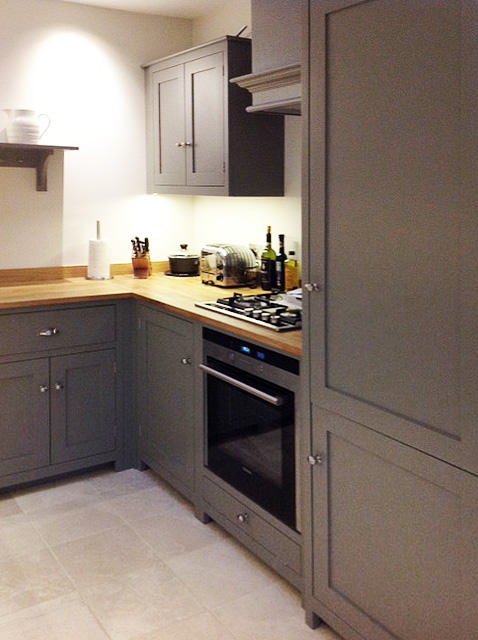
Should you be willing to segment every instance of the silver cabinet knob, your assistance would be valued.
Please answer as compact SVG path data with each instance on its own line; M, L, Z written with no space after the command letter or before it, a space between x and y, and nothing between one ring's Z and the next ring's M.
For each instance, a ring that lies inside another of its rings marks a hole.
M49 329L41 330L39 331L38 336L43 337L49 337L60 334L60 330L57 328L47 328Z
M64 389L64 385L60 382L56 382L54 386L55 390L59 391Z
M192 142L187 141L182 144L186 147L192 147L192 145L193 147Z
M41 393L45 393L48 392L49 388L47 385L40 385L40 391Z
M308 292L316 292L320 291L320 286L316 283L307 283L303 285L303 288Z
M320 455L309 455L307 458L309 465L313 466L317 465L321 465L323 462L323 457Z
M189 365L193 362L192 361L191 357L182 357L180 360L181 364L185 365Z
M243 524L248 522L249 518L249 515L246 513L241 513L237 515L237 520L241 523Z
M181 148L185 147L186 145L186 143L184 142L176 142L175 145L176 147Z

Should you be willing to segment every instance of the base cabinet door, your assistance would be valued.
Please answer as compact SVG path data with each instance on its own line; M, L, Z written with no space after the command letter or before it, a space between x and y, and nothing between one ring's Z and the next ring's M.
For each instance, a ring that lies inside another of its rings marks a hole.
M47 357L35 360L4 364L0 365L0 476L6 475L47 465L49 460L49 370Z
M51 358L51 462L56 464L114 450L116 443L115 370L115 350L105 350L55 357Z
M478 568L477 524L478 478L334 414L316 410L316 449L323 462L312 467L313 499L313 597L367 640L476 640L478 636L478 600L476 587Z
M193 402L194 393L193 378L193 328L191 323L154 309L139 307L137 363L137 407L139 423L139 459L154 470L164 474L166 478L180 490L192 490L193 485L194 455Z

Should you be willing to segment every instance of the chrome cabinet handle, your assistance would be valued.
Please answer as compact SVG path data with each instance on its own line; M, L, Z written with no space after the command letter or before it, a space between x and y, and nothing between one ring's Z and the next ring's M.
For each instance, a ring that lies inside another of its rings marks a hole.
M193 147L192 142L186 141L188 142L184 142L183 145L183 146L188 147L192 147L192 145Z
M191 357L182 357L180 360L181 364L185 365L189 365L193 362L192 361Z
M39 331L38 336L43 337L49 337L60 334L60 330L57 328L50 328L43 330Z
M45 393L48 392L49 388L47 385L40 385L40 391L41 393Z
M199 368L208 374L213 376L254 396L259 398L264 401L275 406L282 406L284 403L284 398L279 396L274 396L249 385L208 366L203 364L199 364Z
M249 518L249 515L246 513L241 513L237 515L237 519L240 523L244 524L248 522Z
M59 391L64 389L64 385L62 383L58 382L54 385L55 390Z
M316 283L307 283L303 285L303 288L308 292L318 292L321 290L319 285Z
M179 148L183 148L186 144L185 142L177 142L176 141L175 146Z
M308 463L312 466L319 465L323 464L323 457L320 455L309 455L307 458Z

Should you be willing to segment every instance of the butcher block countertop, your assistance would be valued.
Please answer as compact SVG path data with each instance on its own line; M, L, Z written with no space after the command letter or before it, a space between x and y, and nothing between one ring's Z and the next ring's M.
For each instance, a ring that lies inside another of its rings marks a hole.
M230 296L236 290L244 294L259 291L245 288L225 289L204 285L200 281L200 277L179 278L157 273L144 280L134 279L132 275L117 275L112 280L100 281L88 280L83 277L76 277L54 280L41 280L17 284L7 283L3 286L0 278L0 309L11 309L65 303L72 303L127 298L132 298L153 304L166 311L181 315L209 326L231 332L247 340L254 341L297 357L302 355L302 331L293 331L280 333L194 306L194 302L210 301L222 296Z

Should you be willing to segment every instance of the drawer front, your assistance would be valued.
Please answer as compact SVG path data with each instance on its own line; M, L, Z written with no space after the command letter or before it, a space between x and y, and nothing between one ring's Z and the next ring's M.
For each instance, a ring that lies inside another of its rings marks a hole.
M42 351L58 348L109 342L114 341L116 336L115 317L115 305L106 306L29 312L0 316L0 355L6 355Z
M239 501L207 478L203 478L203 498L213 507L267 550L272 553L285 565L289 567L298 574L301 574L301 550L300 546Z

